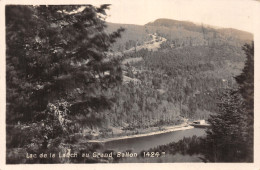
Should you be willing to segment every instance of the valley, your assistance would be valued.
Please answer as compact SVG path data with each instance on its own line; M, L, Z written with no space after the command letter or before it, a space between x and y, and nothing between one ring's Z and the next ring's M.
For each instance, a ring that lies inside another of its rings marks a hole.
M126 29L121 38L113 45L114 53L122 59L122 64L123 84L116 88L114 92L107 95L116 96L115 103L109 112L101 113L100 118L104 117L107 122L100 127L93 128L92 131L95 135L94 139L98 138L111 137L112 134L118 136L125 134L132 135L136 133L144 133L146 129L167 126L178 125L183 123L183 118L192 120L201 119L206 119L217 111L216 103L219 95L223 91L228 88L235 88L237 85L233 78L241 73L244 64L245 58L240 45L250 41L253 37L248 33L240 32L236 30L223 31L226 29L217 29L185 22L170 20L159 19L144 26L124 25L108 23L108 30L126 26ZM134 35L135 32L142 33L142 37ZM102 126L106 128L106 131L101 130Z

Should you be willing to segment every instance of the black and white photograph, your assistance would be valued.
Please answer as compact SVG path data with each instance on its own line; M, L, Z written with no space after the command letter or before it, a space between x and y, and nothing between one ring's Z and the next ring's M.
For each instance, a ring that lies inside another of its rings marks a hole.
M248 0L152 0L130 1L114 1L82 2L77 4L29 3L6 3L2 5L4 10L4 46L4 57L2 56L5 70L1 74L1 80L4 84L1 107L1 122L4 128L4 149L0 149L6 165L43 164L97 164L170 163L173 170L175 163L198 163L202 164L221 163L242 163L253 164L257 162L255 154L260 143L254 138L258 131L256 125L255 78L255 42L256 10L260 1Z

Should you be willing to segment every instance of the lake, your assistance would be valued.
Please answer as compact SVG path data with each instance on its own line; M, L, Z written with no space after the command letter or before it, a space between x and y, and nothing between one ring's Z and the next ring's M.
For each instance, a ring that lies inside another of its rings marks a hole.
M204 128L191 128L193 129L182 130L165 133L149 136L134 138L125 139L106 142L103 147L107 150L113 150L116 152L124 152L128 150L130 150L134 153L139 153L144 150L148 150L155 147L160 145L164 145L173 142L177 142L185 137L191 137L194 135L199 136L203 136L206 134ZM120 162L201 162L201 161L198 157L202 155L185 155L177 154L175 155L167 155L163 158L151 158L147 159L139 158L127 158L121 160Z

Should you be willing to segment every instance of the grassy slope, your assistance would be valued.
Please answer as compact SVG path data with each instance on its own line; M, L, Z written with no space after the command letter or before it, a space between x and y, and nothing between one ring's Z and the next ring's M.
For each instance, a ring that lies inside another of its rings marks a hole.
M122 34L122 37L118 39L114 46L114 50L117 50L118 48L118 46L122 45L124 46L126 42L127 42L130 40L137 41L142 44L146 41L150 40L148 33L145 31L145 27L143 26L138 25L122 24L107 23L107 32L110 33L116 30L121 27L125 28L125 30Z

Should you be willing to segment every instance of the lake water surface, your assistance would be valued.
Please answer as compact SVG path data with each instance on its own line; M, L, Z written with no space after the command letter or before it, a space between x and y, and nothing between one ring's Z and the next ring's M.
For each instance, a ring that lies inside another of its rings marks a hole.
M191 128L193 129L182 130L165 133L149 136L125 139L106 142L103 147L107 150L113 150L116 152L124 152L130 150L134 153L140 154L141 151L146 150L146 151L157 146L162 145L168 144L172 142L177 142L185 137L191 137L194 135L199 136L197 137L206 135L205 130L204 128ZM167 154L167 150L166 153L165 157L153 158L139 158L141 157L133 158L125 158L119 161L122 163L131 163L152 162L201 162L201 159L198 157L202 157L202 155L183 155L179 153L172 155Z
M191 137L194 135L198 136L202 136L205 135L205 129L201 128L191 128L193 129L182 130L165 133L149 136L148 136L133 138L118 140L106 142L104 146L107 150L113 150L117 152L123 152L127 150L132 150L130 151L135 152L139 153L143 150L149 150L147 149L153 148L160 145L164 145L173 142L177 142L185 137Z

